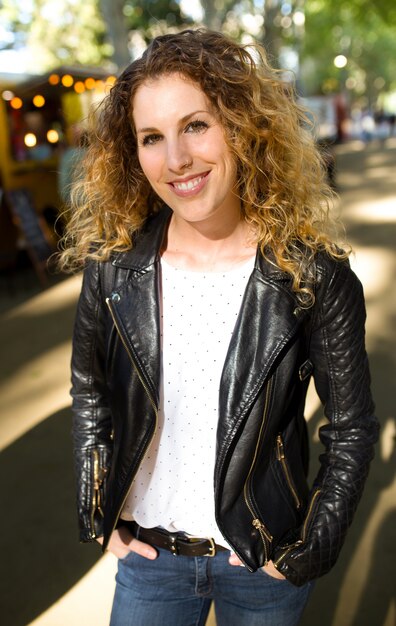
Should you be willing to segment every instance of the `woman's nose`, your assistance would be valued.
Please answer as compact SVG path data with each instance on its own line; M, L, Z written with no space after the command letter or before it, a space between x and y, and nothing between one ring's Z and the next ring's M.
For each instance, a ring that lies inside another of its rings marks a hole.
M186 144L183 140L179 139L178 140L168 144L168 150L167 155L168 169L176 173L181 173L187 168L192 166L193 158Z

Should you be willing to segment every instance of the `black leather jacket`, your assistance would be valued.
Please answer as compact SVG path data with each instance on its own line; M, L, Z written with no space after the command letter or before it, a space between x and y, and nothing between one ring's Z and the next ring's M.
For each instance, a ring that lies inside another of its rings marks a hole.
M335 262L325 255L318 255L316 263L316 303L310 310L301 309L291 288L291 278L258 254L246 291L224 366L220 387L214 491L216 519L222 534L248 568L254 571L270 558L292 583L300 585L327 572L336 560L363 489L378 429L369 388L369 373L364 344L365 311L361 285L346 262ZM78 480L78 502L82 542L104 534L104 549L118 520L126 495L156 429L160 382L159 251L170 213L166 208L148 221L132 250L117 254L112 262L87 264L75 324L72 365L75 456ZM328 422L319 432L324 448L320 470L310 490L306 478L306 432L303 411L308 382L312 373Z

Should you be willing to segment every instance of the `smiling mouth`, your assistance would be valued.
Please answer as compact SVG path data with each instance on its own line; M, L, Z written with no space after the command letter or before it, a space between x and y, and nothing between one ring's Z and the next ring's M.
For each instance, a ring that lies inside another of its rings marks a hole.
M183 192L187 192L192 191L199 188L203 180L207 177L209 172L203 174L185 181L175 182L169 183L177 190Z

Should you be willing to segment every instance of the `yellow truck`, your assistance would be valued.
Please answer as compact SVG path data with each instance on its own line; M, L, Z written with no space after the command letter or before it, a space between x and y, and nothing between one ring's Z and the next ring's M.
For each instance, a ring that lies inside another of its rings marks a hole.
M0 268L6 266L12 256L21 245L26 248L34 264L34 252L33 230L37 239L40 229L51 246L55 243L56 236L52 228L54 220L62 209L62 202L59 192L59 163L63 153L72 145L76 127L83 125L91 106L101 100L116 78L100 68L63 67L39 76L33 76L20 81L15 80L15 75L0 74ZM30 235L28 231L33 225L32 216L37 215L37 221ZM33 213L29 219L26 213L29 202Z

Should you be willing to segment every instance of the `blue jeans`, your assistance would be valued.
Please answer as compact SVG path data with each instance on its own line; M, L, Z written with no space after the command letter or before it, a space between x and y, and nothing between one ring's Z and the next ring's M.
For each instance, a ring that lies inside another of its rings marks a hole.
M119 560L115 594L110 626L204 626L213 599L215 608L217 626L294 626L298 624L312 587L312 582L298 588L287 581L272 578L262 570L252 573L243 567L228 564L229 551L220 552L214 557L197 557L173 556L170 552L157 549L159 556L154 562L131 552L123 559Z

